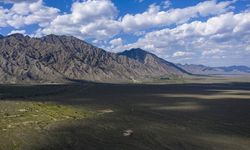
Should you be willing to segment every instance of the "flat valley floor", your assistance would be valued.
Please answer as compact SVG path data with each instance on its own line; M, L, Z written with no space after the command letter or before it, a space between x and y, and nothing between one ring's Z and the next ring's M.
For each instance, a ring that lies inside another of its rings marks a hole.
M190 82L179 84L118 84L84 83L64 85L31 85L27 86L15 85L0 85L0 150L101 150L225 150L250 150L250 84L247 79L239 81L232 79L229 80L216 80L204 82Z

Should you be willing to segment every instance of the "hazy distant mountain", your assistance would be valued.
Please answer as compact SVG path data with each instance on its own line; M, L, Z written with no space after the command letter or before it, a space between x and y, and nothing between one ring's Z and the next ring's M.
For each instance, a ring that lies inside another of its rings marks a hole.
M188 72L180 68L174 64L163 59L153 54L143 50L139 48L135 48L137 49L125 50L124 52L118 53L118 55L123 56L125 56L138 61L145 65L148 69L149 68L156 70L157 72L171 75L172 74L176 75L180 75L189 74Z
M187 64L183 65L182 64L178 64L176 65L183 69L193 74L208 75L235 75L246 74L250 74L250 67L244 66L237 66L219 67L210 67L202 65Z
M226 72L239 72L246 73L250 73L250 67L244 66L229 66L227 67L218 67L216 68L221 69L225 71Z
M28 36L24 36L21 34L14 34L0 39L0 83L7 83L42 82L40 83L49 82L65 82L70 79L77 80L106 81L118 81L129 80L137 78L162 76L177 75L182 75L186 73L174 65L159 58L152 54L146 54L142 57L144 60L130 58L124 55L129 51L120 54L110 53L103 50L76 38L71 36L62 36L50 35L40 38L32 38Z

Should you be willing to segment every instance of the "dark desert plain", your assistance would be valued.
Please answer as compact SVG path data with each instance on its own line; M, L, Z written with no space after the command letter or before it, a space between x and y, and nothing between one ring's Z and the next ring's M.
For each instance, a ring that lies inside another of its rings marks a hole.
M70 149L81 150L107 149L126 150L134 149L153 150L171 150L175 149L186 150L249 150L250 144L250 77L193 77L188 79L184 79L180 82L171 82L162 80L157 83L133 83L129 84L115 83L98 83L79 81L73 81L69 84L33 85L0 85L0 95L1 99L0 104L0 150L14 149L19 150L50 150L55 149L66 150Z

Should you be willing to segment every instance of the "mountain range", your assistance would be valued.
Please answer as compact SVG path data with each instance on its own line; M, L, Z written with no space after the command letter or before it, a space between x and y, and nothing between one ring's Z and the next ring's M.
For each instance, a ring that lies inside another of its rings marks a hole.
M14 34L7 36L0 36L0 82L3 83L63 83L75 80L82 80L104 82L122 82L133 81L138 79L143 80L149 78L156 78L163 77L167 78L187 76L195 74L219 74L237 72L250 73L250 68L243 66L239 67L235 66L225 68L221 67L217 68L208 67L200 65L184 65L171 63L153 54L139 48L128 50L118 53L114 53L108 52L72 36L67 36L49 35L39 38L35 38L18 34Z
M183 64L175 64L179 67L183 69L188 72L192 73L194 75L245 75L250 74L250 67L244 66L229 66L215 67L211 67L203 65L187 64L181 65Z
M137 79L141 79L151 77L170 76L182 76L188 73L177 66L141 49L135 49L121 53L111 53L71 36L65 36L49 35L39 38L33 38L19 34L14 34L0 38L0 83L61 83L73 80L83 80L107 82L114 81L127 81ZM132 57L135 53L139 57Z

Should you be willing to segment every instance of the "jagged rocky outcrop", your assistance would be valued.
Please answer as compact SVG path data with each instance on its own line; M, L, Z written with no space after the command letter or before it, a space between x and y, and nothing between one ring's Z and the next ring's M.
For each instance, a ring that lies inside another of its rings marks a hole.
M63 83L72 80L109 81L125 81L137 78L152 76L152 77L166 75L164 76L173 75L183 75L185 72L172 64L160 59L159 60L151 54L146 54L144 61L124 55L126 52L118 54L107 52L104 50L96 47L72 36L66 36L48 35L41 38L33 38L19 34L15 34L0 38L0 82L3 83Z

